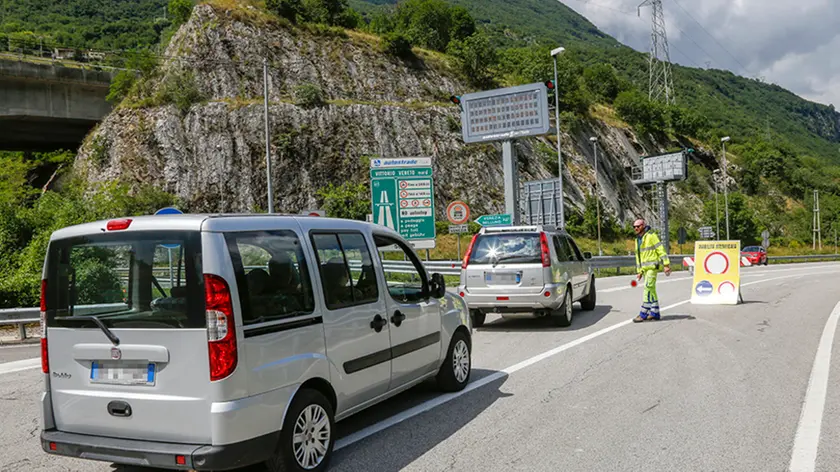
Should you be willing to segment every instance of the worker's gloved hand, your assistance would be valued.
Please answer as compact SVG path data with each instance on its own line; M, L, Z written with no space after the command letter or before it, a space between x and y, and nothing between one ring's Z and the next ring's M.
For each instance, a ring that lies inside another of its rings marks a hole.
M643 277L643 273L639 273L637 276L637 281L641 281Z
M670 266L666 266L664 269L664 274L665 272L666 276L670 276L671 272L671 270Z

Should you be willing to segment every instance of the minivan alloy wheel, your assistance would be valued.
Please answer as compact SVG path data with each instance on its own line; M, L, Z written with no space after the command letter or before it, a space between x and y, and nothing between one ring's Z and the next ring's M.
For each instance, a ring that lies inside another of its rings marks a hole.
M320 405L311 404L300 413L295 424L293 435L293 450L296 461L303 468L309 470L317 468L324 459L329 449L331 438L330 421L326 411Z
M468 377L470 370L470 357L469 349L464 340L458 340L454 348L452 357L453 369L456 379L459 383L463 383Z

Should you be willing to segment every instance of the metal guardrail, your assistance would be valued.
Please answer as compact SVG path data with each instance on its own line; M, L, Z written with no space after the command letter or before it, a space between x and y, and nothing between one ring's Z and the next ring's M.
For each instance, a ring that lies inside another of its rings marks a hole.
M17 325L19 330L19 336L21 340L26 339L25 324L40 323L40 307L22 308L0 309L0 326L7 325ZM635 266L635 256L601 256L593 257L589 262L594 269L617 269ZM447 261L422 261L429 273L439 273L446 276L459 276L461 269L461 260L451 260ZM840 260L840 255L802 255L798 256L772 256L767 258L771 262L794 261L823 261ZM387 272L404 273L415 273L413 263L406 261L391 261L385 260L382 265ZM693 255L670 255L673 264L681 264L682 259ZM355 262L350 263L353 269L360 268L361 262Z

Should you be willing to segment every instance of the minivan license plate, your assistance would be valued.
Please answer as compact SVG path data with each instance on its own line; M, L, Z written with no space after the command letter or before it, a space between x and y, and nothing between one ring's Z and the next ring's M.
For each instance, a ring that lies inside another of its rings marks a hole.
M124 385L154 385L156 376L155 364L147 362L132 362L118 361L114 362L104 361L92 361L90 377L92 383Z

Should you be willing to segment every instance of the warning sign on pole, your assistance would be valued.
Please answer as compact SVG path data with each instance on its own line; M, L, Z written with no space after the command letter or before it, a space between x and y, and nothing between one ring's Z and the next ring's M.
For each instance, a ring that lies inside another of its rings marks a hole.
M740 297L740 241L696 241L695 248L694 272L691 304L738 304Z

